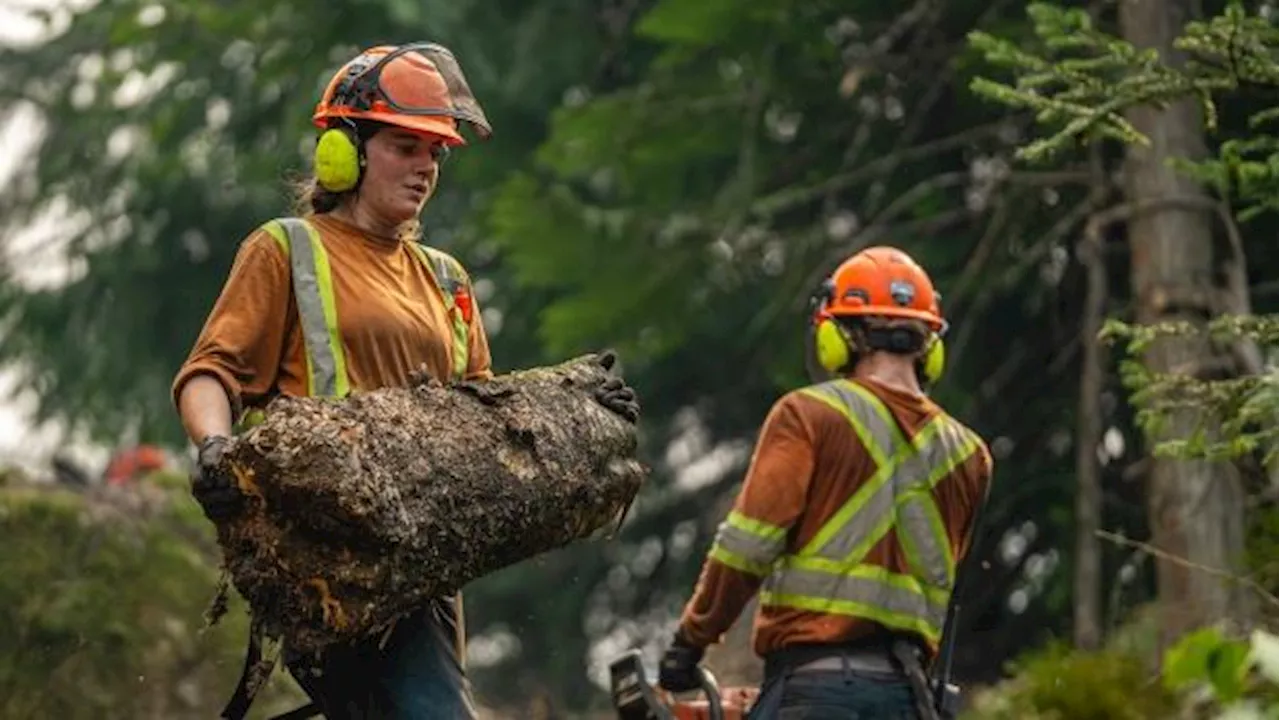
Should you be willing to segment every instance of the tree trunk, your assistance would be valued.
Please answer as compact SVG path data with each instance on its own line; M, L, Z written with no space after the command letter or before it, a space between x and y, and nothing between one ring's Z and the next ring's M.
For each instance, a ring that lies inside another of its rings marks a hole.
M1081 330L1082 360L1077 422L1076 461L1077 485L1076 508L1076 549L1073 603L1073 633L1075 647L1084 650L1097 650L1101 640L1101 552L1097 530L1101 529L1102 491L1098 452L1102 434L1103 349L1099 338L1107 302L1107 275L1100 231L1097 225L1091 221L1079 246L1079 254L1087 274L1087 290Z
M647 471L635 458L635 427L597 402L590 393L608 374L597 362L583 358L566 364L449 386L416 378L411 387L352 394L348 399L280 398L267 407L266 421L235 440L223 455L226 467L251 499L246 510L217 528L231 580L248 602L265 635L283 639L294 652L313 653L333 642L371 635L432 598L451 594L473 579L584 537L621 518Z
M1206 155L1202 118L1194 102L1187 100L1162 108L1143 106L1126 113L1134 127L1150 139L1150 146L1129 145L1126 169L1126 192L1130 206L1141 205L1145 210L1134 214L1128 227L1132 261L1132 283L1139 323L1184 320L1200 323L1213 314L1214 268L1211 214L1187 205L1161 205L1179 198L1204 198L1204 189L1168 166L1169 158L1201 159ZM1238 474L1231 464L1154 458L1148 481L1148 509L1153 545L1199 565L1225 570L1238 568L1243 557L1244 500ZM1246 620L1249 602L1239 588L1208 574L1157 558L1158 593L1165 616L1162 635L1167 643L1192 627L1227 619ZM1139 48L1157 48L1167 62L1179 63L1171 44L1191 17L1188 0L1121 0L1120 21L1124 38ZM1210 366L1215 355L1205 339L1173 337L1155 343L1143 360L1152 372L1198 374ZM1210 430L1195 411L1178 412L1151 442Z

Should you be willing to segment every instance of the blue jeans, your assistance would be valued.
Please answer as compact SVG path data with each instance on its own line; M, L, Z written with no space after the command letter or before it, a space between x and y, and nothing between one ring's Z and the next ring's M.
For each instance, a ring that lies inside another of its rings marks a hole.
M817 671L797 673L784 670L765 679L760 696L748 716L749 720L918 720L910 686L905 678L883 678L853 671Z
M329 720L473 720L476 716L470 687L458 656L457 614L453 597L439 599L427 607L400 620L383 647L379 635L356 644L329 648L317 663L286 657L286 664L294 677Z

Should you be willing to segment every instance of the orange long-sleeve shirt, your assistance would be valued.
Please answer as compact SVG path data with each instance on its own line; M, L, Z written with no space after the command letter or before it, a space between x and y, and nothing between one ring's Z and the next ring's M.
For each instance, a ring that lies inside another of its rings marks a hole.
M787 394L773 406L763 426L747 474L733 509L742 514L788 530L785 553L793 553L807 544L835 512L873 475L877 467L844 415L823 402L797 391ZM708 557L693 594L682 615L679 634L693 645L704 646L718 642L762 584L763 579ZM880 630L879 624L864 618L762 604L756 615L753 631L754 650L761 656L794 644L830 644L850 642ZM937 483L933 495L958 563L965 553L976 509L985 499L992 472L991 456L981 441L976 450ZM882 401L906 436L913 439L942 410L930 399L871 381L856 381ZM906 558L892 531L872 547L865 562L907 573Z
M443 381L449 377L452 359L451 325L444 298L425 265L406 241L375 237L329 214L309 217L328 255L339 324L351 389L368 390L407 384L410 373L424 364L432 375ZM243 406L263 406L274 394L306 395L307 379L305 352L287 254L265 230L258 229L243 241L228 278L190 354L172 383L175 404L185 382L199 374L211 374L223 384L237 414ZM471 318L468 379L491 376L488 344L477 306Z

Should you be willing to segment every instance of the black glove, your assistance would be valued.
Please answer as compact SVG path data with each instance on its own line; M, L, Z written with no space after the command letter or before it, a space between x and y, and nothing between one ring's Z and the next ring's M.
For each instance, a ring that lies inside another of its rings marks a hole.
M610 377L602 383L595 391L595 398L606 408L624 417L630 422L634 423L638 421L640 409L633 389L626 385L620 377ZM613 351L607 350L597 356L596 362L607 371L611 370L616 363L617 357Z
M704 648L694 646L688 643L677 633L662 659L659 668L659 686L670 692L686 692L701 688L701 678L698 666L704 654Z
M191 492L209 519L215 523L226 519L238 513L243 506L245 499L236 482L221 466L221 458L229 439L223 436L209 436L198 447L196 467L191 477Z

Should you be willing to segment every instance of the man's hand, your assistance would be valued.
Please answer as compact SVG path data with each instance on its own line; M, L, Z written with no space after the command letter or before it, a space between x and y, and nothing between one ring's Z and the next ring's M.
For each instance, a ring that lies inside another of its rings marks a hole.
M201 442L198 449L196 467L191 477L191 492L209 519L215 523L226 519L238 513L244 505L244 496L235 482L221 467L221 458L229 439L223 436L210 436Z
M704 649L688 643L677 633L662 659L659 668L659 686L670 692L687 692L701 687L701 680L698 665L704 655Z
M640 408L633 389L626 385L620 377L610 377L602 383L595 391L595 398L606 408L624 417L630 422L634 423L638 421ZM616 363L617 357L615 352L607 350L597 356L597 363L607 371L611 370Z

